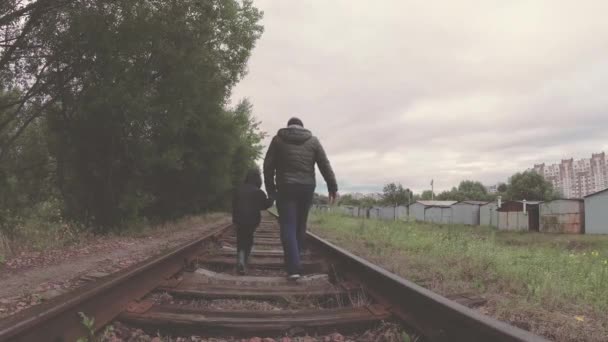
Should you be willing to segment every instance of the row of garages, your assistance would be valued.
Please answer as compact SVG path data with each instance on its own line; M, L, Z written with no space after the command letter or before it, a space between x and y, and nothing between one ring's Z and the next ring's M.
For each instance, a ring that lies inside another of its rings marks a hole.
M418 201L408 206L363 208L344 206L338 207L340 211L349 216L362 217L391 220L404 220L421 221L442 224L453 224L493 226L500 230L523 231L533 231L557 233L588 234L608 234L608 188L581 199L562 199L544 202L532 201L506 201L501 203L495 202L465 201L460 202L450 201Z

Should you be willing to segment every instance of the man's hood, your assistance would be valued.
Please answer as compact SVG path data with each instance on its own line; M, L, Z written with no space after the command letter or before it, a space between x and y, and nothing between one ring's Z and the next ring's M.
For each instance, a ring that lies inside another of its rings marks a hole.
M298 145L303 143L312 138L312 133L308 130L300 126L296 125L292 125L288 127L280 129L277 134L282 140L288 143Z

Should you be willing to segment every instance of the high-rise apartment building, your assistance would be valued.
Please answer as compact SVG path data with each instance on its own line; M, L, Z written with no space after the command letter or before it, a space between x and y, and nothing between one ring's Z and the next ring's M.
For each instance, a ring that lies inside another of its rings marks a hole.
M534 170L545 177L544 178L552 183L554 187L560 191L565 198L581 198L589 194L608 188L608 166L605 154L603 151L602 153L592 154L592 157L587 159L573 160L573 158L563 160L558 164L547 165L544 163L534 165Z

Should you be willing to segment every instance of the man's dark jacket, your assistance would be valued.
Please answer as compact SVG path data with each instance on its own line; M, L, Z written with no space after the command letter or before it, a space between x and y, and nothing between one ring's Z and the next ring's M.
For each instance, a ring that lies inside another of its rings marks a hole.
M264 179L267 192L270 196L274 196L277 190L286 185L291 184L309 185L314 188L316 184L315 175L315 163L317 164L323 177L326 181L329 193L334 193L338 191L336 180L334 173L324 150L320 142L309 130L297 125L293 125L279 130L277 134L273 139L268 149L264 162Z
M232 217L234 225L241 226L256 227L260 224L261 218L260 211L267 209L273 205L273 199L269 199L264 192L260 189L262 181L259 171L255 170L250 170L247 175L244 183L237 188L234 194L233 201L233 208Z

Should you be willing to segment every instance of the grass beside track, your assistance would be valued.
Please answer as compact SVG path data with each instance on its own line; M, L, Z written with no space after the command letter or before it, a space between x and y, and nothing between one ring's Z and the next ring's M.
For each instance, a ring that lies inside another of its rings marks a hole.
M563 235L520 232L502 232L489 227L473 227L412 222L393 222L347 217L335 214L313 213L311 217L312 231L378 264L391 271L443 295L467 292L483 295L489 302L479 310L492 316L557 341L608 341L608 240L608 236Z
M4 237L0 231L0 266L11 257L26 252L43 252L61 249L69 247L89 244L100 238L126 237L135 238L140 238L158 234L168 234L218 220L226 214L223 213L211 213L184 217L179 219L158 224L149 224L142 222L132 224L122 229L111 231L105 234L94 234L92 229L66 222L61 219L45 221L39 218L27 220L16 228L11 239Z

